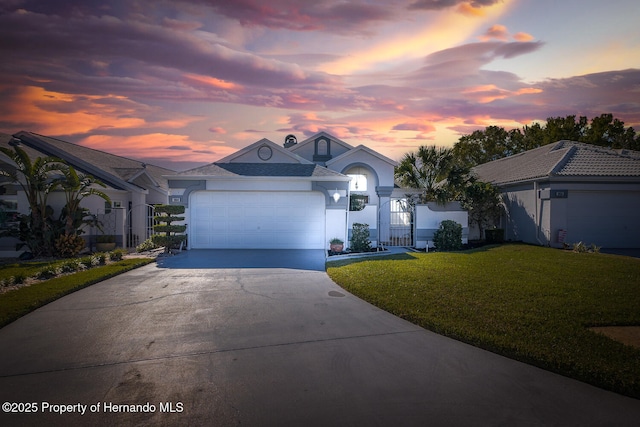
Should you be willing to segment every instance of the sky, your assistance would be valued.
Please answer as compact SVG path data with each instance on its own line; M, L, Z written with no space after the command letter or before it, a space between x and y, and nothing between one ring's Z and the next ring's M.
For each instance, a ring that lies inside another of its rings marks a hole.
M633 0L225 0L0 0L0 132L30 131L180 171L215 161L265 137L280 145L287 134L294 134L300 142L322 130L354 146L362 144L396 160L421 145L453 146L461 136L491 125L512 129L564 115L595 117L608 112L640 132L640 2Z

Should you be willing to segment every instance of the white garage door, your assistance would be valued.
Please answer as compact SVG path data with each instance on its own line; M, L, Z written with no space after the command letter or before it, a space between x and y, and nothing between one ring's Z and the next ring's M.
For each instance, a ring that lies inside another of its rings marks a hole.
M319 192L245 192L199 191L191 194L190 203L190 223L188 233L191 247L198 249L210 248L251 249L322 249L326 248L325 237L325 197Z

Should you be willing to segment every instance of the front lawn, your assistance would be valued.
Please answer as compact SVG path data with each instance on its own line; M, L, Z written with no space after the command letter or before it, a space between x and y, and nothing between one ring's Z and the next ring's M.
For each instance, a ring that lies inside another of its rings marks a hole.
M413 253L370 259L347 260L327 263L327 272L333 280L348 291L381 308L430 330L521 361L624 394L640 398L640 349L625 345L589 330L588 326L619 325L640 325L640 259L602 254L582 253L525 245L503 245L451 253Z

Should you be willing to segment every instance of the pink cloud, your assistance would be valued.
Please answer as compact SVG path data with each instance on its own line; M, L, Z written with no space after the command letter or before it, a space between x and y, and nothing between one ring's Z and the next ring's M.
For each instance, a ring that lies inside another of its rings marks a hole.
M509 39L509 33L506 27L502 25L495 24L486 31L483 36L480 37L481 40L486 40L495 39L505 41Z

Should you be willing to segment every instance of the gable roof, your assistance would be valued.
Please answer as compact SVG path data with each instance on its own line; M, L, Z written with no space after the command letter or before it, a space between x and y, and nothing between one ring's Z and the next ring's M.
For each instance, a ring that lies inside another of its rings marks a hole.
M229 163L238 158L265 145L282 154L291 161L303 164L310 164L313 163L297 155L266 138L264 138L256 142L225 157L214 163L220 164L223 163Z
M163 191L167 191L169 185L163 175L174 173L175 171L128 158L93 149L57 139L25 131L21 131L13 136L21 140L21 147L33 150L36 157L43 155L53 156L61 159L81 171L91 175L112 187L120 189L143 188L135 182L138 177L146 175L153 184Z
M320 131L322 132L317 133L293 146L288 149L294 152L304 146L313 142L319 138L324 137L332 141L337 143L350 151L354 147L347 143L324 131Z
M330 179L335 180L348 180L349 178L344 175L316 164L297 155L267 139L262 139L224 158L210 164L173 174L172 177L179 177L183 179L189 177L200 179L205 178L250 178L261 177L312 178L316 180ZM244 156L266 145L276 152L283 154L279 159L271 162L261 160L258 155L255 162L242 161Z
M397 162L363 145L358 145L358 146L326 162L328 166L334 163L345 159L355 154L360 152L364 152L377 158L393 166L397 166Z
M536 148L528 151L473 167L473 171L482 181L491 182L497 185L537 180L545 178L558 177L571 178L640 178L640 152L628 150L615 150L589 144L565 140Z

